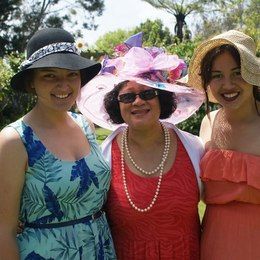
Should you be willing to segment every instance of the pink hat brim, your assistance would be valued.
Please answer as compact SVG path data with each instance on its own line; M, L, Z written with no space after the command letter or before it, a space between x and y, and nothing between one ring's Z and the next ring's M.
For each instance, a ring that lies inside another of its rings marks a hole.
M108 115L106 112L103 104L104 96L110 91L119 83L126 80L131 80L135 81L140 84L150 87L158 89L165 90L170 92L175 93L177 102L177 108L174 112L169 118L162 120L173 124L177 124L185 120L197 111L204 101L205 97L204 93L198 90L188 87L177 84L168 83L160 82L155 82L136 77L126 78L119 77L112 74L104 74L97 76L82 87L79 95L77 99L77 105L79 110L85 117L89 119L95 124L101 127L112 131L116 129L122 125L111 123Z

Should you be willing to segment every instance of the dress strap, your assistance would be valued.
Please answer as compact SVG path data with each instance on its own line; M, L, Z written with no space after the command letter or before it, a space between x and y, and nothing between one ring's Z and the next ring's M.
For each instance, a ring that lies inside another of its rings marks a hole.
M14 129L19 135L27 151L27 142L25 133L27 128L29 127L23 122L23 118L21 118L16 121L6 126L6 127L10 127Z

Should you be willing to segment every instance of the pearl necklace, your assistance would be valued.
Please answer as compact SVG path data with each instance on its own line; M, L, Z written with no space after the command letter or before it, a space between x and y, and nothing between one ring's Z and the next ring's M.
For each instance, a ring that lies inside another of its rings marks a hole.
M159 177L156 190L153 198L150 204L145 208L140 208L135 205L130 196L127 186L125 173L124 154L124 147L126 142L128 129L125 130L122 135L121 142L121 166L123 182L125 193L128 200L131 206L136 210L143 213L148 211L152 208L156 201L159 194L162 178L163 174L164 164L167 158L169 153L170 141L170 137L169 130L163 125L162 124L163 128L165 137L165 146L169 147L163 149L167 151L163 155L164 159L164 163L160 164L160 168ZM166 139L168 140L166 143Z
M162 166L163 165L164 165L168 155L170 144L170 136L169 131L162 123L161 125L163 129L165 145L161 161L157 167L153 170L151 171L147 171L143 169L139 166L137 164L134 160L130 152L130 149L129 149L127 140L128 128L124 131L125 136L124 137L124 145L127 155L129 158L131 162L135 167L138 170L142 173L146 175L151 175L159 171Z

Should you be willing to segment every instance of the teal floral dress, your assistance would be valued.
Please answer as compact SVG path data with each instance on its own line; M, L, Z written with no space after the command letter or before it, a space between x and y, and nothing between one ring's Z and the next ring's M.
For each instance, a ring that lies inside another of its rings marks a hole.
M110 183L110 169L103 157L90 126L84 121L82 116L74 113L70 115L80 125L89 141L91 148L90 154L83 158L76 161L65 161L58 158L46 148L33 131L31 127L25 124L21 119L8 126L14 127L20 135L28 154L28 169L25 174L25 182L21 199L20 217L23 222L28 223L23 232L17 236L17 240L20 251L21 259L32 260L49 259L84 259L89 260L100 259L116 259L114 248L110 231L105 214L105 213L100 214L96 219L88 219L78 223L73 222L100 211L105 203ZM72 223L65 226L54 226L58 223ZM29 224L36 225L31 228Z

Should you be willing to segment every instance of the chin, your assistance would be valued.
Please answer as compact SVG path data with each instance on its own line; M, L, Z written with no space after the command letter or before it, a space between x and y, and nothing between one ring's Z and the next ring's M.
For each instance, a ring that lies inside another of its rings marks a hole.
M132 128L139 129L143 129L149 127L150 129L150 124L152 123L143 120L138 122L133 122L130 124L128 125Z
M56 106L56 110L60 111L64 111L65 112L70 110L73 106L73 104L69 104L65 105L65 104L62 106Z
M235 110L241 108L242 104L236 103L238 102L230 103L223 102L219 104L224 108L222 109Z

